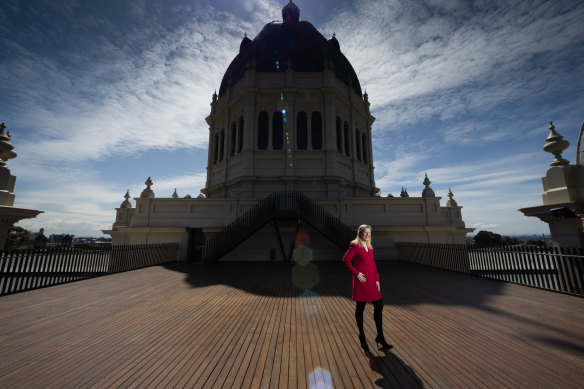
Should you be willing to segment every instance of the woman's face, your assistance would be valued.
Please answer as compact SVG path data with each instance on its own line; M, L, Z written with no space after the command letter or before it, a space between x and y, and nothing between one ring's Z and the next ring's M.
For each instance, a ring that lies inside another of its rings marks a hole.
M370 240L371 236L371 230L370 228L366 228L362 230L360 236L361 240L367 242Z

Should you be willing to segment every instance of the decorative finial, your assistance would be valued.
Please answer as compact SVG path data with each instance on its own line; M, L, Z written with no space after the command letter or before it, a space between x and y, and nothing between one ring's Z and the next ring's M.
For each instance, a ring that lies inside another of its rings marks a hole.
M282 10L282 18L284 22L297 22L299 21L300 9L290 0L290 1Z
M154 192L153 192L150 187L154 184L149 176L145 183L146 187L142 192L140 196L142 198L153 198L155 197Z
M422 197L436 197L434 192L430 187L431 182L428 178L427 174L426 172L425 177L423 183L425 186L425 188L422 193Z
M132 208L131 202L129 200L131 196L130 197L129 188L124 196L125 200L125 202L124 200L120 206L120 208Z
M546 139L546 143L543 147L543 150L547 152L552 153L555 157L554 161L549 165L553 167L556 166L560 166L569 165L570 161L567 160L562 157L562 152L569 146L569 142L567 140L563 140L563 136L559 135L555 130L555 127L551 121L549 127L550 133Z
M6 127L5 123L1 123L0 126L0 167L6 166L5 161L16 157L18 155L13 151L14 147L11 143L10 138L10 133L5 131Z
M178 196L176 188L175 189L173 195L172 193L172 198L176 198L174 199L178 198Z
M449 199L446 204L447 207L457 207L457 203L453 198L454 195L453 194L450 188L449 187L449 191L447 197L448 195Z

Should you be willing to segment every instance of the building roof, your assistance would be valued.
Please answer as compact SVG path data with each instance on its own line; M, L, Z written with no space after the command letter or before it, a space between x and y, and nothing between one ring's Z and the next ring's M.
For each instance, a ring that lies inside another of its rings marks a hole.
M254 66L257 72L282 72L287 70L290 65L295 72L323 72L325 64L331 67L338 79L347 85L351 86L358 95L362 96L360 84L356 74L350 63L340 50L339 42L334 36L328 40L308 21L299 21L299 9L294 3L290 2L283 9L283 22L275 21L267 24L256 37L252 40L246 36L242 40L239 53L230 64L223 77L219 91L219 96L223 95L229 86L235 84L242 79L246 70Z

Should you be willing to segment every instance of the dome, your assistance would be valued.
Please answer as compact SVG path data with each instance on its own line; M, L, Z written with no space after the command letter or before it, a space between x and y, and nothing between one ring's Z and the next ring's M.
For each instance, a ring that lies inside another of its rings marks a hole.
M323 72L325 62L331 65L337 78L344 83L351 86L358 95L362 96L360 84L354 69L340 50L339 41L334 37L328 40L310 23L306 21L299 21L299 8L291 2L282 11L284 22L272 22L267 24L253 40L246 37L242 40L239 53L230 64L225 73L219 89L219 96L223 95L229 85L233 85L243 78L247 68L253 63L257 72L285 72L290 64L293 71L300 72Z

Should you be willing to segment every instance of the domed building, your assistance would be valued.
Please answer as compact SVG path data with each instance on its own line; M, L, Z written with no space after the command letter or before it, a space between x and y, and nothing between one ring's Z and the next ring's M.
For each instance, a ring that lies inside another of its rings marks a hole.
M328 40L308 21L299 21L299 9L294 3L290 3L282 10L283 22L272 22L266 25L254 40L243 37L238 54L227 69L220 86L218 96L213 96L211 114L207 119L210 131L207 186L203 192L209 198L263 198L275 191L299 191L312 198L349 196L354 197L373 197L378 189L374 188L371 142L371 126L374 120L369 111L367 96L363 96L358 78L349 62L341 52L339 43L335 37Z
M445 207L440 207L440 198L435 195L426 176L422 197L410 197L404 189L399 197L378 197L379 189L375 187L371 131L375 119L371 114L367 93L363 93L356 73L343 53L336 37L326 38L309 22L300 20L300 9L291 1L282 10L282 20L268 23L253 40L244 35L237 54L227 69L217 93L212 95L211 112L206 119L209 126L209 147L206 185L198 199L155 198L150 177L134 209L128 195L120 207L112 229L104 232L112 236L114 244L181 242L181 258L198 261L233 260L292 260L300 252L315 259L339 259L361 223L373 225L377 260L396 258L395 241L464 243L467 232L461 214L461 207L451 198Z

